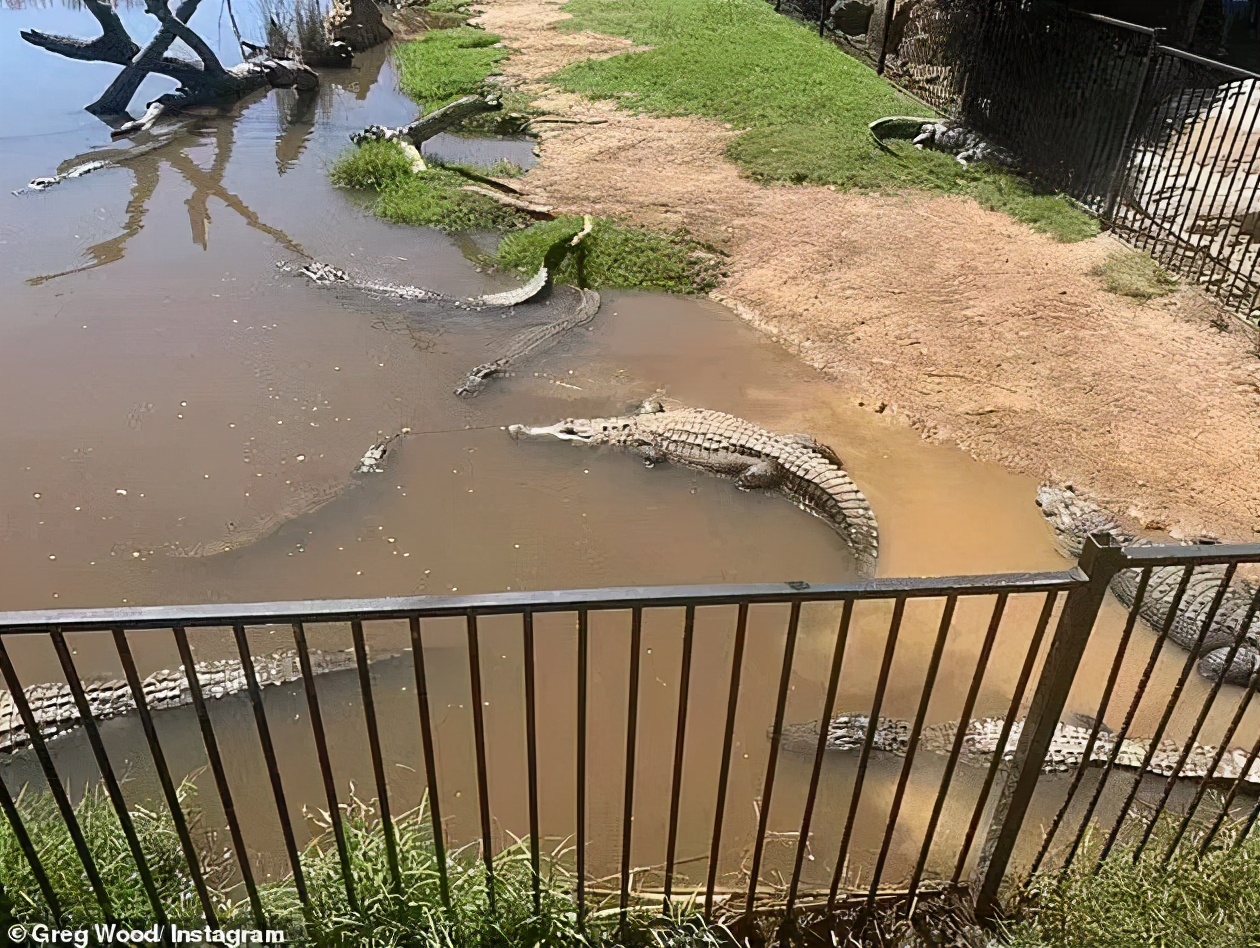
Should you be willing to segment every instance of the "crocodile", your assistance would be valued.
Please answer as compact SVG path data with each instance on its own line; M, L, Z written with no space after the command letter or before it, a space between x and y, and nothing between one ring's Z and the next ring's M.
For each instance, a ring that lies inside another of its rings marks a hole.
M81 725L81 716L70 687L65 682L35 684L22 689L42 738L49 739L68 733ZM191 688L182 665L173 670L162 669L141 680L141 690L149 710L176 708L192 704ZM106 680L83 683L83 688L92 717L96 722L133 712L136 706L131 689L126 681ZM204 697L216 699L247 690L247 681L241 661L233 659L195 663L195 673ZM282 651L251 657L259 687L268 687L303 680L298 652ZM0 752L14 752L29 745L30 737L11 692L3 691L0 695ZM322 674L356 669L357 665L353 649L341 651L312 651L308 653L313 674ZM395 656L373 656L373 662Z
M549 437L586 445L609 445L625 448L641 456L648 467L667 460L734 480L740 489L778 489L800 508L824 520L846 540L863 575L874 575L878 554L878 527L869 502L844 470L842 461L832 449L806 434L776 434L740 418L717 411L679 406L666 407L660 399L650 398L633 414L610 418L570 419L546 426L509 425L508 432L515 438Z
M562 312L561 316L549 323L529 328L516 337L509 345L507 351L502 357L480 365L471 370L468 376L454 391L457 396L477 395L491 377L509 374L510 367L524 358L554 345L568 331L591 322L600 307L600 295L593 290L583 289L579 291L580 301L575 309Z
M1145 771L1168 778L1176 771L1181 778L1228 782L1242 777L1243 782L1260 789L1260 761L1254 760L1249 752L1238 747L1222 753L1217 746L1194 743L1178 771L1176 767L1186 749L1171 740L1163 740L1152 754L1150 739L1123 738L1117 747L1117 736L1107 728L1100 727L1087 763L1085 757L1093 722L1084 718L1085 726L1059 722L1042 766L1043 773L1062 773L1087 765L1104 765L1115 754L1114 766L1139 771L1150 752ZM998 748L1006 721L999 716L968 721L959 751L959 762L967 766L989 767ZM865 743L870 721L869 715L843 714L830 719L825 749L852 752L861 750ZM871 750L904 757L908 753L912 724L904 720L879 716L874 731ZM780 747L792 753L815 753L819 734L817 722L785 725L780 732ZM923 727L917 749L944 755L951 754L957 736L958 722L950 721ZM1012 723L1002 754L1003 762L1012 761L1025 722L1019 718Z
M1251 607L1258 590L1250 583L1236 576L1224 593L1199 648L1198 672L1206 679L1246 686L1260 669L1260 618ZM1155 545L1124 530L1117 519L1097 505L1078 495L1070 485L1062 486L1042 485L1035 500L1052 529L1058 550L1069 559L1079 557L1085 538L1092 533L1106 533L1128 546ZM1225 578L1226 566L1205 564L1194 571L1169 626L1168 639L1184 649L1194 651L1209 613ZM1185 571L1181 565L1153 568L1138 615L1155 630L1162 630ZM1122 604L1130 608L1135 600L1140 579L1140 570L1130 569L1119 572L1110 584L1111 591ZM1232 649L1236 653L1227 664Z

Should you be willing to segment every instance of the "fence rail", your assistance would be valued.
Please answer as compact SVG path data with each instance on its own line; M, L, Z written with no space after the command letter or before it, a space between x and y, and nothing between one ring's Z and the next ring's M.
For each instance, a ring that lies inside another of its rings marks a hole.
M1165 31L1071 9L1067 3L1010 0L873 0L869 20L853 16L857 5L814 0L783 0L775 6L809 23L923 101L1012 151L1028 174L1073 197L1102 218L1124 240L1155 257L1166 269L1209 293L1243 317L1260 322L1260 158L1260 75L1181 50L1166 42Z
M279 856L304 905L310 901L300 855L308 832L294 814L311 805L327 811L348 905L363 905L343 826L344 787L358 776L375 794L390 875L398 883L400 855L390 818L426 800L445 899L447 854L469 842L479 851L492 900L496 856L509 837L528 837L538 901L545 839L571 837L580 907L694 897L706 913L834 911L841 902L919 896L972 885L981 911L992 910L1001 881L1078 859L1086 826L1114 817L1101 857L1111 850L1141 791L1157 816L1194 789L1176 838L1180 843L1231 741L1256 731L1252 751L1225 789L1216 829L1246 791L1260 750L1260 726L1248 716L1260 676L1243 687L1190 680L1196 660L1239 595L1251 602L1225 664L1247 646L1260 595L1237 574L1239 564L1260 562L1260 546L1119 547L1090 539L1078 567L1065 571L853 583L659 587L392 599L0 613L0 720L9 752L0 768L0 806L54 916L60 902L18 805L21 786L51 794L105 918L111 915L110 896L75 812L70 785L102 782L159 920L164 911L130 815L136 805L165 806L207 921L215 911L178 783L204 768L250 905L263 922L258 880L267 847ZM1045 773L1069 696L1082 694L1093 719L1080 765L1063 778ZM1099 617L1106 590L1125 574L1141 578L1119 635ZM1166 622L1137 645L1162 569L1181 577ZM1117 761L1118 749L1152 718L1137 713L1144 700L1160 709L1143 762ZM989 713L1003 718L995 752L977 759L967 722ZM1179 776L1206 725L1221 737L1199 781ZM830 722L839 715L865 733L849 754L835 743ZM1200 631L1183 652L1168 635L1188 615ZM1150 755L1178 752L1175 768L1157 778ZM1239 699L1222 729L1212 714L1223 695ZM910 718L893 748L883 735L898 712ZM1103 732L1104 719L1128 701L1119 733ZM297 664L290 675L274 651L277 633ZM1108 669L1100 692L1084 681L1082 669ZM124 684L81 673L121 667ZM1130 666L1137 651L1149 652L1136 682ZM935 721L961 721L942 743ZM345 661L333 662L324 642L345 646ZM1108 740L1113 753L1099 762L1092 750ZM1172 725L1180 730L1172 752L1162 742ZM122 780L120 754L134 779Z

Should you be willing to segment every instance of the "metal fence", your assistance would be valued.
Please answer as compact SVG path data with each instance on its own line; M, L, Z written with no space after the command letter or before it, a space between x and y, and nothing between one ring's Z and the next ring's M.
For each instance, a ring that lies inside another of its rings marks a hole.
M1165 268L1213 295L1242 316L1260 320L1260 281L1256 271L1260 245L1260 129L1260 76L1165 45L1162 31L1070 9L1067 4L1011 0L879 0L869 5L869 22L830 0L783 0L775 7L802 18L934 108L958 120L1013 152L1030 175L1080 201L1135 247L1151 253Z
M75 812L72 787L102 781L159 918L163 915L129 811L137 805L167 807L207 920L216 919L178 782L205 769L250 905L265 928L257 882L273 852L304 903L310 899L302 874L303 808L326 808L350 907L361 905L342 824L347 785L358 775L372 788L394 882L400 866L391 818L426 798L445 899L447 853L470 843L484 865L492 900L496 856L512 839L528 836L537 900L547 839L571 838L577 905L620 907L688 898L728 919L761 911L831 913L843 902L920 897L972 885L980 910L992 910L1002 880L1112 850L1125 826L1141 828L1139 852L1170 801L1186 803L1174 847L1202 809L1230 742L1254 732L1256 741L1223 789L1204 847L1254 784L1260 724L1248 715L1260 676L1243 688L1191 680L1196 659L1239 595L1251 604L1238 629L1251 628L1260 596L1236 575L1239 564L1260 561L1260 546L1117 547L1089 540L1078 567L1067 571L937 579L881 579L853 584L637 588L476 596L0 614L0 672L8 689L0 806L54 916L60 898L22 819L19 788L50 793L106 918L110 900ZM1095 718L1078 766L1065 775L1045 774L1070 695ZM1198 780L1180 775L1222 694L1238 701L1213 750ZM83 662L122 669L127 697L120 720L104 724L108 688L79 672ZM1124 574L1138 586L1118 639L1099 611L1109 585ZM999 752L977 759L965 721L1000 715ZM1153 614L1147 591L1168 587L1169 570L1179 579L1159 633L1136 632ZM830 729L801 727L842 714L864 735L846 754ZM1143 761L1130 760L1143 702L1159 711ZM286 679L261 653L279 634L298 669ZM1081 845L1088 826L1101 826L1104 808L1114 822L1102 847ZM349 661L338 666L317 646L349 635ZM239 668L239 688L214 685L205 668ZM1202 627L1190 652L1177 649L1185 615ZM926 737L946 718L965 722L931 748ZM1117 735L1101 729L1121 699L1129 704ZM1179 758L1164 778L1150 772L1156 751ZM1082 686L1082 670L1109 669L1101 688ZM887 729L899 713L907 720L888 754ZM1132 819L1138 795L1150 800L1145 824ZM60 668L64 692L49 684L45 667ZM150 672L178 666L184 682ZM1171 721L1181 743L1165 741Z

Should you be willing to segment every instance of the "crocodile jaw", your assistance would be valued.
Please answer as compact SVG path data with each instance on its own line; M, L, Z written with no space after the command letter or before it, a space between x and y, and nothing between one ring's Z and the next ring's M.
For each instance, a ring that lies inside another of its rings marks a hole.
M569 421L543 426L532 426L517 424L509 425L507 430L514 439L547 438L589 444L595 444L596 432L588 423Z

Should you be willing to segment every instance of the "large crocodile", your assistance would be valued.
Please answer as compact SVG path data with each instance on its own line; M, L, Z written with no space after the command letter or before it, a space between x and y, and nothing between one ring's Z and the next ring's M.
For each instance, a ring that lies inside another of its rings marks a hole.
M46 740L81 726L81 717L70 686L60 682L33 685L22 689L41 734ZM153 711L192 704L191 689L182 665L174 670L158 670L141 681L141 688L147 707ZM234 659L195 663L197 680L205 698L220 698L247 690L247 680L241 663ZM124 680L84 682L83 688L93 719L99 721L129 713L136 707L130 687ZM251 657L259 687L267 687L303 680L298 653L291 651ZM11 752L30 744L30 738L12 694L0 691L0 751ZM313 673L319 674L356 669L355 651L313 651L308 652Z
M510 425L508 431L514 437L549 437L589 445L611 445L626 448L641 456L649 466L666 460L734 479L739 489L779 489L802 509L826 521L847 541L863 574L874 574L878 555L878 528L871 506L843 468L842 461L832 449L802 434L777 434L739 418L717 411L684 407L666 407L657 399L648 399L637 413L612 418L570 419L548 426Z
M1042 767L1044 773L1064 772L1086 765L1104 765L1114 751L1116 767L1139 770L1150 751L1150 740L1124 738L1116 749L1116 734L1101 727L1087 763L1084 757L1092 727L1059 723ZM1224 753L1212 768L1220 750L1215 746L1195 744L1187 755L1177 776L1218 781L1235 781L1248 764L1249 751L1235 748ZM969 721L959 752L959 761L967 766L988 767L998 749L1004 724L1003 718L986 718ZM870 720L869 716L842 714L831 719L825 749L839 751L860 751L866 740ZM903 756L907 755L912 724L904 720L882 717L878 718L871 746L873 751ZM938 754L951 754L957 735L958 722L951 721L927 726L922 730L917 749ZM781 731L781 747L791 752L814 753L818 742L818 721L784 726ZM1165 739L1152 753L1146 771L1166 777L1173 774L1185 748ZM1024 724L1022 719L1013 722L1002 753L1003 761L1012 761ZM1251 761L1243 781L1260 788L1260 761Z
M1236 577L1224 593L1199 648L1199 674L1211 680L1223 677L1226 683L1247 685L1260 668L1260 618L1251 607L1257 591L1247 582ZM1079 557L1085 538L1092 533L1107 533L1126 545L1154 545L1124 530L1115 518L1068 487L1044 485L1038 490L1037 503L1050 525L1061 553L1072 558ZM1225 576L1226 566L1207 565L1196 567L1169 626L1168 638L1183 649L1194 650ZM1153 628L1160 631L1167 621L1185 570L1180 566L1153 568L1139 611L1140 617ZM1140 570L1132 569L1119 572L1109 586L1121 604L1132 607L1140 580ZM1226 659L1236 645L1236 653L1226 668Z

